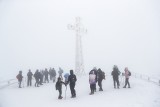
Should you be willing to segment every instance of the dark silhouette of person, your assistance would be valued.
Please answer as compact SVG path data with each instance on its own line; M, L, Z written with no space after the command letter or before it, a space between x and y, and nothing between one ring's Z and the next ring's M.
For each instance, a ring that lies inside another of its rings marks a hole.
M76 76L73 72L73 70L70 70L70 76L69 74L67 85L69 82L71 93L71 98L75 98L76 96L75 85L77 80Z
M22 75L22 71L19 71L19 74L15 77L18 79L19 87L20 88L22 88L21 85L23 77Z
M119 78L120 72L117 66L115 65L114 64L113 70L111 74L113 76L114 88L116 88L116 84L117 82L117 87L118 89L120 85L119 82Z
M62 84L65 84L61 79L59 76L56 83L56 90L60 91L59 92L59 94L58 99L62 99L63 98L62 95Z
M29 68L29 72L27 74L27 86L32 86L32 77L33 75L30 69Z

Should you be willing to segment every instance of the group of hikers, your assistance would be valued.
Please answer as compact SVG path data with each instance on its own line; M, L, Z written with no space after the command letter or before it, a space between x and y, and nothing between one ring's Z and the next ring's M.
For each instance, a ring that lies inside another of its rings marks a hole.
M76 96L75 86L76 84L77 78L73 71L74 70L70 70L70 75L69 73L65 73L64 76L65 80L63 82L63 75L62 77L63 71L60 67L58 72L59 74L57 81L55 85L56 90L58 90L59 94L58 99L62 99L62 85L63 85L67 86L69 83L71 94L71 98L75 98ZM54 82L55 82L56 76L56 72L54 68L50 68L49 71L47 69L39 71L40 70L36 70L36 71L33 76L31 70L28 71L27 76L27 86L32 86L32 76L36 77L35 78L35 87L39 87L39 85L43 85L42 83L50 82L49 81L48 77L50 74L50 80ZM105 79L105 72L104 72L99 68L98 70L95 66L89 73L89 77L90 91L90 95L93 95L96 90L96 84L98 81L99 91L103 91L102 84L103 79ZM119 79L119 75L121 75L121 74L121 73L116 65L114 65L113 70L111 73L113 80L114 88L118 88L119 90L120 84ZM128 88L130 88L129 77L131 76L131 72L129 71L127 67L123 70L126 72L122 73L122 74L125 78L125 86L124 84L123 89L124 87L125 89L128 84ZM18 80L19 84L19 88L21 88L22 80L23 80L22 71L19 71L19 74L16 76Z
M119 76L121 73L116 65L114 65L113 70L111 73L112 77L113 75L114 88L116 88L116 83L117 85L118 90L120 85L119 80ZM122 76L125 76L125 84L123 88L126 88L127 84L129 89L130 87L129 78L131 75L131 73L128 69L128 67L125 67L124 71L126 72L122 73Z
M89 76L90 90L91 90L90 95L94 94L95 91L96 93L96 84L98 81L99 91L103 91L102 84L102 80L105 79L105 74L99 67L98 71L96 67L95 67L89 72ZM119 77L119 76L121 73L116 65L114 65L113 70L111 73L111 74L113 78L114 88L118 88L118 90L120 86ZM129 78L131 75L131 73L128 69L128 67L125 67L124 71L126 72L122 73L122 76L125 76L125 86L124 84L123 88L126 88L127 84L129 89L130 87Z
M43 83L49 83L49 77L50 75L50 80L54 82L56 81L56 76L57 74L54 68L50 68L49 71L46 67L44 70L38 70L38 68L34 74L33 74L29 68L29 70L27 74L27 86L32 86L32 80L34 76L35 80L35 87L39 87L39 85L43 85ZM19 84L19 88L22 88L21 84L22 85L23 76L22 75L22 71L19 71L19 73L16 77L18 80ZM63 71L60 67L58 72L60 76L61 74L62 76Z

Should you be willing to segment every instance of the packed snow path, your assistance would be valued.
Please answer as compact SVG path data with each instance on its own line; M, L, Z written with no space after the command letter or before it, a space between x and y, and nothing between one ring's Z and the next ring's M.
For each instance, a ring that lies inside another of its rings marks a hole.
M46 83L42 86L37 88L33 86L32 87L28 87L22 88L21 89L17 88L17 84L11 86L4 89L0 90L0 107L80 107L84 106L95 107L99 106L110 107L160 107L160 86L158 86L149 82L142 80L134 78L130 78L130 80L131 88L122 88L125 82L120 79L122 78L118 79L121 81L121 85L120 89L114 89L113 86L113 82L111 76L106 76L106 80L102 81L104 91L101 92L97 91L94 95L89 95L90 91L88 80L88 76L84 76L82 77L78 77L78 82L77 80L76 87L77 97L75 98L70 98L70 90L68 85L67 88L66 99L58 100L58 91L55 90L55 83L49 82L51 83ZM63 86L63 92L62 94L64 98L65 96L65 86ZM97 89L98 91L98 86L97 85Z

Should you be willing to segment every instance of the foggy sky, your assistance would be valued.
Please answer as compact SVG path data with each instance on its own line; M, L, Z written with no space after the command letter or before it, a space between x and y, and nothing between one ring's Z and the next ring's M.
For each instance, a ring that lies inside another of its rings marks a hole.
M0 70L0 74L4 74L6 75L16 73L20 70L27 72L30 68L34 73L36 69L42 69L51 67L55 67L58 71L58 67L62 67L66 72L75 68L75 32L67 29L67 24L74 24L77 16L81 17L84 27L88 29L88 33L82 36L83 54L84 58L85 70L87 72L95 66L102 68L103 71L110 72L113 66L117 64L122 73L126 65L132 72L136 72L148 74L160 74L160 6L160 0L87 0L0 0Z

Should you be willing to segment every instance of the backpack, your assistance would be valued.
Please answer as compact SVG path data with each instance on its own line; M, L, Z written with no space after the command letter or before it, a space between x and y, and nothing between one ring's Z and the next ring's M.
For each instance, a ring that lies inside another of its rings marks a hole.
M105 79L105 72L102 71L98 73L98 79L103 79L101 80Z
M131 76L131 73L130 70L128 75Z
M121 73L118 69L118 75L122 74Z
M103 78L104 80L105 78L105 72L102 72Z
M16 77L19 81L20 78L19 73Z

